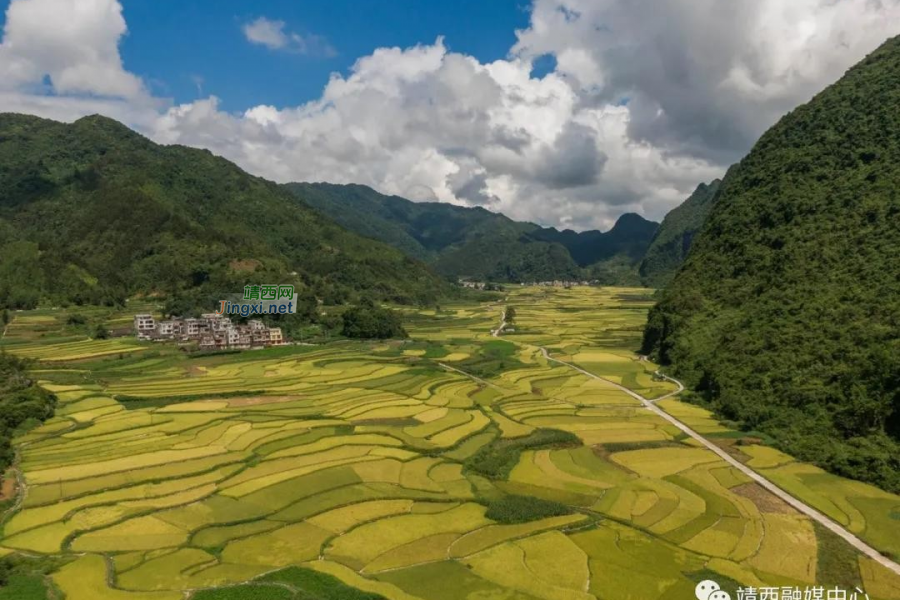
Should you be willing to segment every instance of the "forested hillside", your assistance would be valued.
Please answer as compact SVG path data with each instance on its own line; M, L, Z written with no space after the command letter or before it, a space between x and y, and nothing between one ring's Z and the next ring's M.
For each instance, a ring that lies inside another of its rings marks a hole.
M771 434L785 450L844 475L866 480L897 492L900 486L900 214L900 37L889 41L808 104L793 111L763 136L749 155L729 173L686 262L651 313L644 337L644 349L669 364L723 416Z
M36 383L28 374L27 370L30 365L25 361L0 351L0 482L6 470L13 463L14 453L11 443L13 435L19 428L40 423L53 415L56 402L56 397Z
M645 284L651 287L664 287L673 277L685 260L695 235L699 231L708 215L721 184L718 179L708 184L700 184L693 194L682 204L668 213L652 238L650 245L642 259L639 270L640 275Z
M578 233L570 230L560 231L525 222L518 222L480 207L464 207L432 202L417 203L395 196L383 195L365 186L318 183L296 183L285 186L307 204L354 232L387 243L411 256L429 261L440 274L450 277L466 277L516 282L561 279L597 279L606 284L638 283L637 265L643 256L658 225L635 214L624 214L609 232L590 231Z
M31 307L40 301L86 303L116 303L135 293L158 293L185 300L181 304L212 303L223 293L237 293L249 282L294 282L320 299L337 303L361 294L399 302L429 302L449 288L423 264L381 243L350 233L298 202L280 186L245 173L233 164L204 150L157 145L114 121L96 115L68 124L18 114L1 114L0 119L0 306Z

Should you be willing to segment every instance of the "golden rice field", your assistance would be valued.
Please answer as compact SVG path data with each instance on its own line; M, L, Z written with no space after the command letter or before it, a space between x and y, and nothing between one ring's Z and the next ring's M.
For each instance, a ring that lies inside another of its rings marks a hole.
M446 305L431 311L405 310L411 342L346 342L194 358L164 351L129 357L128 348L144 348L124 339L88 341L35 333L58 317L17 314L11 351L46 361L36 372L60 399L56 417L16 439L25 488L19 502L6 516L0 536L0 555L17 552L57 558L47 583L69 600L177 600L183 598L385 598L391 600L636 600L693 598L696 582L713 578L734 594L736 587L835 585L865 589L873 599L900 600L900 577L823 533L820 528L610 383L617 383L652 399L669 394L675 386L654 376L655 366L634 355L650 302L646 290L514 288L507 301L518 313L511 332L491 338L505 303ZM825 473L766 446L747 442L700 408L668 398L659 405L761 473L890 555L900 556L900 497ZM606 380L598 380L542 357L540 347ZM331 595L302 595L311 581L342 587Z

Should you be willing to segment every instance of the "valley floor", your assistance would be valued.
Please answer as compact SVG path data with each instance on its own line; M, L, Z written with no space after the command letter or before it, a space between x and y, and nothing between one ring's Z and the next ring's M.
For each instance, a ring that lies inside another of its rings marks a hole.
M3 523L0 553L53 558L46 583L70 600L139 600L289 598L386 598L392 600L692 599L697 582L712 578L734 597L738 587L859 587L872 598L900 599L900 575L857 550L646 405L645 398L735 460L891 557L900 557L900 497L823 472L764 445L765 437L733 431L702 409L677 400L677 384L655 375L656 367L634 354L651 301L646 290L515 288L505 303L445 305L435 310L405 310L411 342L339 343L194 358L125 339L92 341L63 334L64 311L19 312L2 340L5 350L45 361L35 375L61 399L56 417L16 439L23 490ZM516 307L515 321L493 336L506 304ZM44 598L41 585L12 597L0 588L0 598Z

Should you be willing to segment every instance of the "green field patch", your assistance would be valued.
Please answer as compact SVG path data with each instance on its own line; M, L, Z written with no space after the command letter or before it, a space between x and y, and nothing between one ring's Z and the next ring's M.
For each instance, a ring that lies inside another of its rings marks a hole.
M476 453L483 447L489 444L497 435L495 431L484 431L466 439L456 447L442 454L451 460L464 461L472 456Z
M188 534L185 530L164 521L154 516L143 516L134 518L112 526L80 535L71 543L72 550L78 552L101 552L147 550L179 546L187 541Z
M156 517L187 532L192 532L211 525L238 523L262 518L268 515L271 509L261 506L239 501L229 497L216 494L201 501L192 503L187 505L155 513Z
M646 449L617 452L611 455L611 460L642 476L654 478L661 478L684 471L699 464L715 462L720 460L715 454L704 448L673 447L661 449Z
M184 548L146 561L134 568L118 575L117 582L119 587L130 590L148 591L181 589L189 583L190 578L188 573L200 566L213 564L217 562L215 556L201 550L189 548Z
M507 479L511 471L519 461L522 451L549 448L562 448L579 446L581 442L575 435L569 432L551 429L538 429L528 436L520 438L506 439L497 439L480 449L464 463L466 468L494 480L500 480Z
M449 547L460 537L460 533L440 533L418 539L403 545L390 549L367 564L361 572L369 574L384 571L398 569L431 562L436 562L446 559Z
M273 520L292 522L299 521L336 508L370 500L389 499L407 499L416 500L445 499L446 495L406 489L394 484L377 483L360 483L341 487L318 493L300 501L271 516Z
M273 485L247 495L241 498L241 502L254 506L263 507L271 512L280 511L293 504L307 498L312 497L327 491L360 482L361 480L351 467L339 466L318 471Z
M224 548L221 555L223 561L240 564L280 567L305 560L311 560L318 557L323 543L332 536L331 532L304 522L284 526L276 530L229 542Z
M419 598L426 598L430 600L457 600L461 598L495 598L505 600L538 600L538 597L516 590L510 590L477 576L468 569L455 561L444 561L378 574L377 579L390 583Z
M352 567L361 568L389 550L407 544L423 537L446 533L462 534L490 523L484 516L485 509L478 504L464 504L445 512L434 514L411 514L386 518L363 525L331 541L325 553L328 558Z
M848 543L834 533L817 522L812 522L817 545L816 563L817 571L817 582L829 586L837 586L847 589L853 589L863 585L858 555Z
M546 600L593 600L593 596L584 591L589 576L587 559L583 551L558 532L548 532L535 538L526 538L517 542L507 542L463 559L465 565L471 568L476 575L504 587L535 595ZM547 561L543 564L538 561L528 561L527 554L529 549ZM540 548L544 544L552 548Z
M336 508L307 519L306 522L335 534L341 534L360 524L390 516L409 513L413 505L413 501L408 499L392 499L390 500L373 500Z
M574 492L562 489L539 486L513 481L501 481L493 483L497 488L508 494L517 495L533 496L533 497L572 506L583 507L587 508L594 504L597 500L597 496Z
M688 574L702 569L705 563L704 559L630 528L610 523L599 526L594 529L572 534L571 539L588 554L591 574L590 591L599 597L612 600L631 600L637 598L693 598L695 584Z
M576 514L554 517L517 524L509 525L489 525L459 537L449 550L449 556L457 558L471 555L506 541L526 537L535 533L551 529L562 528L579 524L587 520L586 515Z
M260 520L235 525L225 526L215 526L203 529L194 534L190 541L193 546L204 548L216 548L223 545L232 540L241 538L267 531L282 526L282 523L274 521Z
M781 575L795 581L810 583L815 582L818 553L816 534L811 521L800 515L765 513L766 531L758 552L746 563L761 572Z

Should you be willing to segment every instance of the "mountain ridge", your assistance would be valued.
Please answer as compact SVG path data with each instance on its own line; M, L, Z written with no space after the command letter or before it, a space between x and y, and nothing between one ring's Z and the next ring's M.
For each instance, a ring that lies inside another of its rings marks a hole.
M772 435L784 451L837 473L874 483L890 490L900 490L900 277L900 226L900 94L900 37L891 39L806 104L792 111L765 133L747 157L729 171L686 260L649 315L642 348L664 362L722 416Z
M32 116L2 113L0 123L0 303L12 307L32 306L44 298L55 302L120 303L131 294L162 292L170 296L185 296L205 305L221 293L238 293L249 276L233 268L234 264L254 265L254 277L293 282L321 298L340 300L365 292L376 297L401 302L426 302L449 288L421 263L387 246L342 229L327 218L297 202L277 184L249 174L205 149L159 145L108 117L89 116L68 124Z
M562 279L585 279L597 274L604 261L622 261L604 283L617 283L616 278L637 279L636 266L658 225L632 213L623 215L609 232L590 231L582 232L545 228L533 223L515 221L501 213L495 213L482 207L462 207L445 203L415 202L396 196L387 196L361 184L293 183L284 185L300 199L352 231L378 239L433 265L438 272L449 277L475 278L517 282Z

